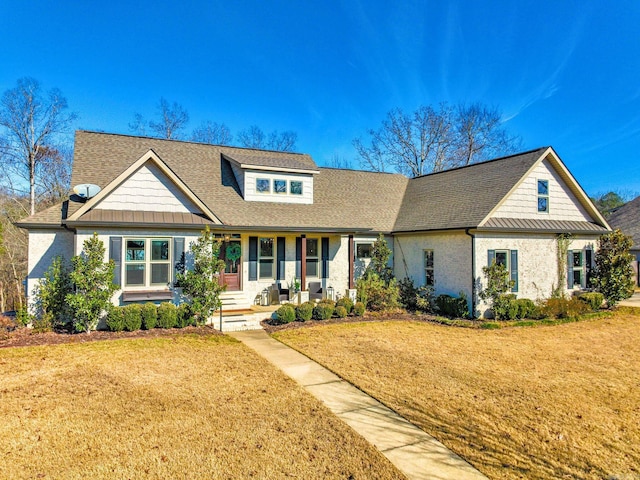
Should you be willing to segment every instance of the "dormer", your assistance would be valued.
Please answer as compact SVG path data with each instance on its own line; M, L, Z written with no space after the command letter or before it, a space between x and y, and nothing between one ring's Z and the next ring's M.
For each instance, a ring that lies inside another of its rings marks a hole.
M308 204L313 204L314 176L320 172L311 159L306 156L296 159L294 155L288 156L269 156L266 151L264 155L223 154L224 158L229 161L245 201Z

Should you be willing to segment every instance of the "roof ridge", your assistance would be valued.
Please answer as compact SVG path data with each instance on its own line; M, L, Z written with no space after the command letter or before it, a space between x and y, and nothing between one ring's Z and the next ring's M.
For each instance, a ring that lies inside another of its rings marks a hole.
M81 129L77 129L76 132L86 133L99 135L103 135L123 137L145 139L167 142L190 144L235 149L240 150L275 153L291 155L310 156L310 154L301 152L291 152L250 147L246 147L231 145L213 144L191 140L175 139L168 139L144 135L140 135L119 133L100 131Z
M533 153L539 151L545 150L553 147L547 146L535 148L527 151L517 153L482 161L476 163L472 163L467 165L455 167L448 169L436 172L432 172L414 177L410 177L413 179L422 178L436 175L454 171L477 166L495 162L504 160L515 157L522 156Z

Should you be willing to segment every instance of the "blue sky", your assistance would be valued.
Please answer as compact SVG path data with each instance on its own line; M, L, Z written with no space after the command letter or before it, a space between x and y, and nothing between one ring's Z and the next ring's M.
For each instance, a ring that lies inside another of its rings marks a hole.
M640 4L637 0L595 1L419 1L229 2L207 1L32 1L2 0L0 8L0 93L14 86L18 77L33 76L46 88L59 87L79 117L75 128L126 133L136 111L152 118L160 96L179 103L190 112L189 131L205 120L224 122L235 132L256 123L265 130L295 130L298 134L297 150L311 154L318 164L326 164L335 155L359 164L351 140L380 124L387 111L397 106L410 111L422 104L480 102L501 108L508 131L522 136L525 149L552 145L589 194L613 190L640 194Z

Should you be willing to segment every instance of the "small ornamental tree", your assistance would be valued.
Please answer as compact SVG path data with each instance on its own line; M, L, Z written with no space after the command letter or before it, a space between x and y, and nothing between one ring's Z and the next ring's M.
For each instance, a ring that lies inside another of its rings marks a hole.
M631 264L633 257L629 251L633 243L632 238L624 234L617 228L615 231L600 236L598 250L595 256L595 267L591 281L596 290L603 294L608 307L612 307L621 300L631 297L634 291L633 270Z
M88 332L95 329L102 313L108 309L111 304L111 297L118 288L113 282L115 265L113 261L104 262L105 249L103 243L98 237L95 232L92 237L86 240L83 245L83 250L81 254L72 258L72 270L69 275L75 291L67 295L66 300L73 316L73 324L76 332Z
M495 314L495 308L499 303L502 296L513 287L515 282L510 279L509 273L505 265L498 263L494 260L490 266L486 266L482 268L483 273L486 279L486 288L479 293L479 296L482 300L489 301L490 307Z
M371 263L369 268L387 283L390 281L393 275L391 269L388 265L388 262L392 252L382 234L380 234L373 245L371 256Z
M205 324L209 318L220 305L220 293L227 287L220 285L218 275L225 267L225 262L219 259L221 241L215 238L207 226L197 241L190 245L190 253L193 258L193 269L179 272L176 277L176 286L182 287L184 295L190 300L192 312L198 325Z
M65 262L63 256L56 256L42 278L39 282L35 290L36 315L40 318L47 317L51 319L53 328L59 328L64 326L70 321L70 316L69 307L67 301L67 295L73 292L73 286L71 281L69 267Z

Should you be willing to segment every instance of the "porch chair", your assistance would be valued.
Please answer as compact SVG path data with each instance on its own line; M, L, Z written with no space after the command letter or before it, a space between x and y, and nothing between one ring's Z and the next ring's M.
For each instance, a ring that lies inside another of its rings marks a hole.
M309 299L312 300L321 300L323 297L323 291L321 282L309 282L308 286L309 292Z
M270 304L280 304L284 301L289 301L289 290L281 288L278 283L274 283L270 288Z

